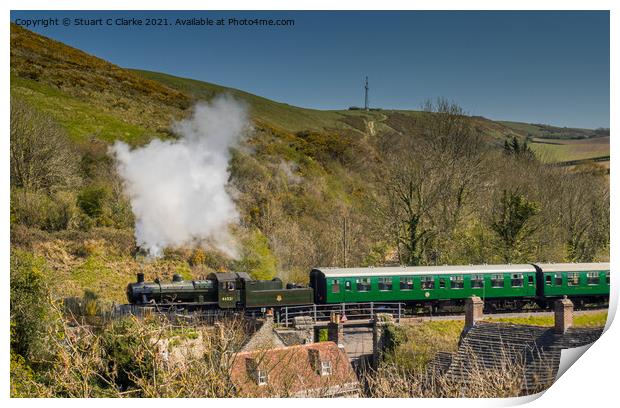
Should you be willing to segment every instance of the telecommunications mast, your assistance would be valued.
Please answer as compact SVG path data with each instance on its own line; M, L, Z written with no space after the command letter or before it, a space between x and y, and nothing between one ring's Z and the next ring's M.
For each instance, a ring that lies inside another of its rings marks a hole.
M368 111L369 110L368 101L368 92L369 88L368 83L368 78L366 75L365 80L365 87L364 85L365 93L365 97L364 110Z

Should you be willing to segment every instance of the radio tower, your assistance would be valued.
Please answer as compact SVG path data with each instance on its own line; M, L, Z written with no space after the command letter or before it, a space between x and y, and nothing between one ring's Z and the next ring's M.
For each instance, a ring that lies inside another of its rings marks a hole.
M365 80L365 87L364 85L365 93L365 97L364 110L368 111L369 110L368 101L368 92L369 88L368 83L368 78L366 75Z

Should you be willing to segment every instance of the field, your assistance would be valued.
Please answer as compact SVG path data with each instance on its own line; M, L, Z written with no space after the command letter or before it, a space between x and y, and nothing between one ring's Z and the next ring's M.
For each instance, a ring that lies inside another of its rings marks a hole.
M609 156L610 152L610 138L607 136L588 139L575 139L567 140L534 138L531 144L529 145L539 158L545 162L563 162L567 161L592 159L602 157Z

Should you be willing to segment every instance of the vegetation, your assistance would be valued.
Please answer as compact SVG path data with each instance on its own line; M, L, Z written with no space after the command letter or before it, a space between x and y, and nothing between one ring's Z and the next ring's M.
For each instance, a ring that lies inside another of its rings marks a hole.
M294 107L216 85L151 72L127 70L11 24L11 395L68 396L227 396L231 391L218 367L223 355L211 351L195 358L193 368L177 372L163 365L148 339L170 336L170 329L148 323L125 322L93 329L102 322L81 326L71 319L71 313L93 317L116 303L125 302L124 286L142 270L148 279L168 279L176 272L188 279L216 271L243 269L258 278L280 277L286 281L307 282L307 271L313 266L420 264L450 264L606 260L609 256L609 185L604 173L585 166L566 168L548 165L527 152L526 143L535 151L538 144L528 140L529 129L468 116L458 105L442 100L427 103L423 111L319 111ZM231 152L229 183L242 221L232 232L240 246L237 260L209 248L166 248L163 258L146 262L134 239L134 217L108 149L118 139L137 147L155 138L170 138L172 121L186 116L194 102L226 91L247 103L254 126L243 142ZM222 352L222 338L201 332L199 338ZM422 341L416 345L414 365L425 363L423 347L435 347ZM446 348L452 342L448 325L435 331L445 330ZM75 308L58 306L67 298L75 299Z

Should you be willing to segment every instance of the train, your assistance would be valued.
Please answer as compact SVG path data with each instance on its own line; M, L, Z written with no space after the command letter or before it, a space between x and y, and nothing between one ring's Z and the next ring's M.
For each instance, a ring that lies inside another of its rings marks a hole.
M144 306L175 306L196 309L224 309L251 310L320 304L376 302L398 302L412 308L429 308L436 311L455 306L462 306L467 298L475 295L483 299L488 310L519 310L528 305L536 305L541 308L547 308L558 298L569 297L577 307L609 303L610 271L609 263L539 263L534 264L386 267L338 268L313 268L309 273L309 285L285 284L278 278L270 280L254 280L245 272L212 273L202 280L185 280L176 273L171 282L162 282L158 279L152 282L146 282L143 273L138 273L136 282L128 284L126 292L129 303Z

